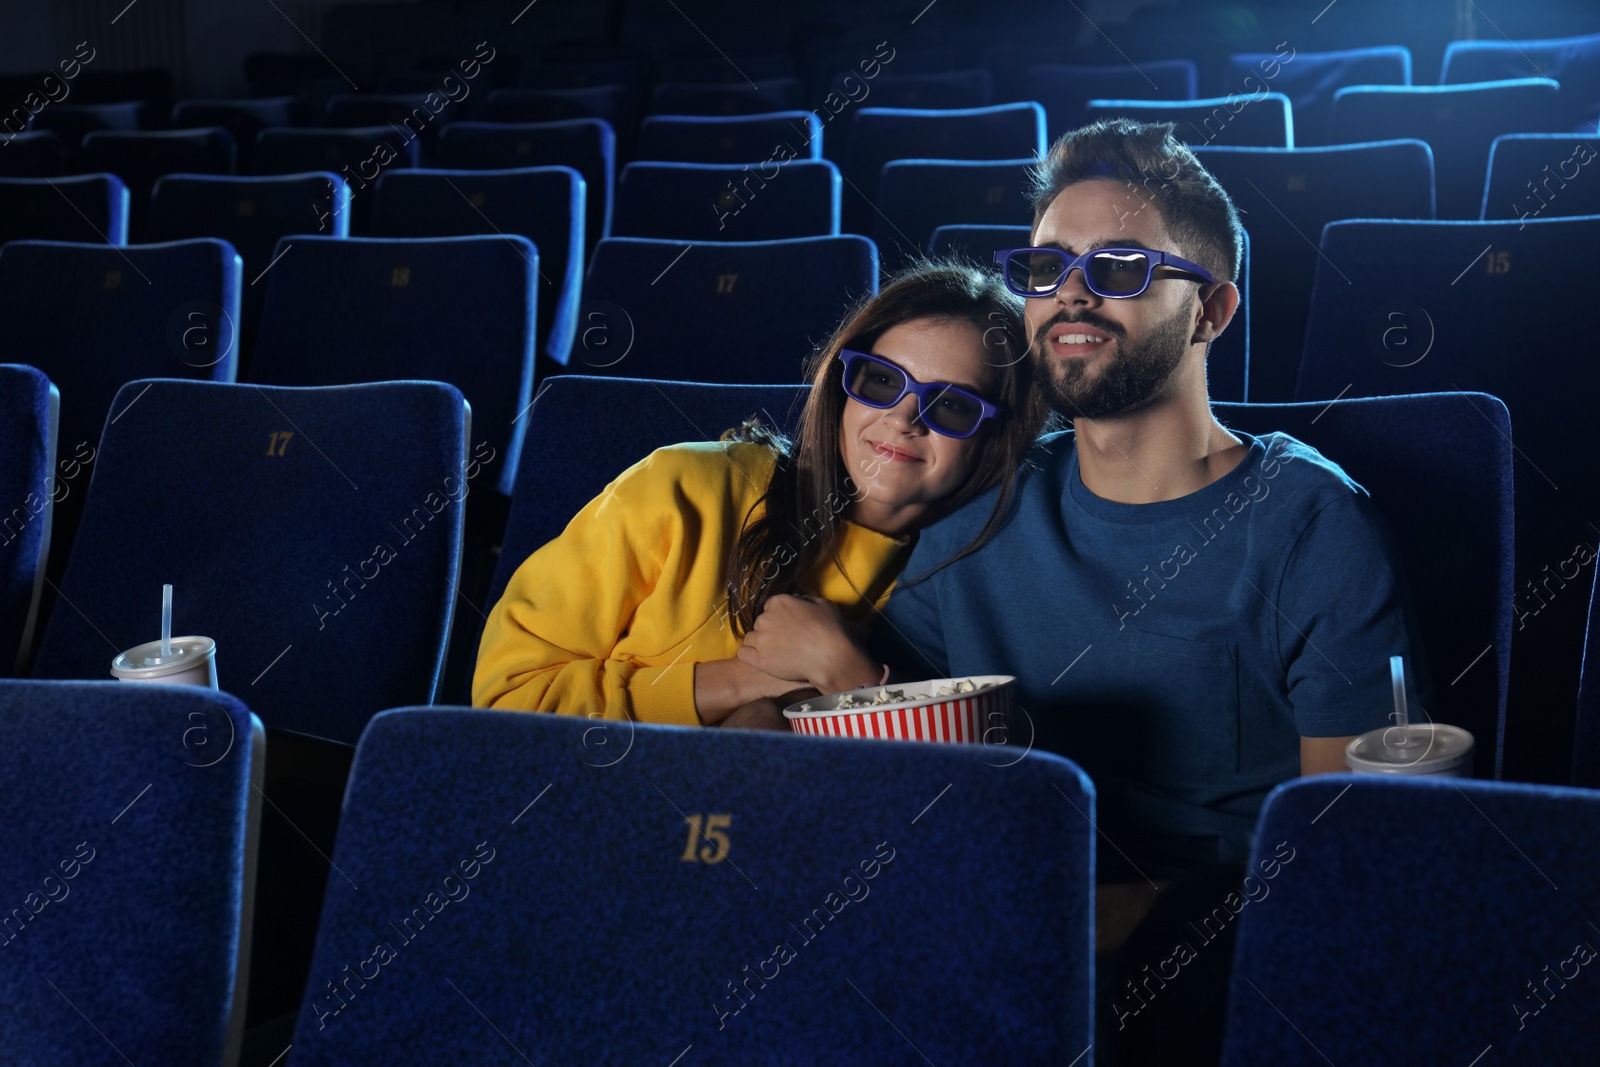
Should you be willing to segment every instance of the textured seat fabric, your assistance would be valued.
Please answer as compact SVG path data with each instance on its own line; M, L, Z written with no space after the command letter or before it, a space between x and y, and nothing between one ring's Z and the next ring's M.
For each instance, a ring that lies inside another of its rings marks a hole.
M0 244L21 240L104 242L114 245L126 245L128 236L130 196L126 185L113 174L81 174L57 178L0 178Z
M1221 145L1294 148L1294 122L1288 97L1280 92L1243 92L1224 97L1173 101L1161 100L1096 98L1085 106L1085 119L1125 118L1144 123L1174 123L1174 137L1193 148L1209 145Z
M753 416L786 433L792 432L808 387L796 385L733 385L574 376L556 376L543 383L528 416L529 426L498 565L485 610L498 600L516 567L537 548L558 535L579 511L621 473L659 447L689 441L709 441ZM566 462L550 462L552 456L566 456ZM626 420L615 418L618 411L628 412Z
M348 235L350 219L350 191L348 183L330 171L289 175L249 177L173 174L158 180L152 194L146 232L153 242L212 236L227 240L241 256L242 272L240 332L247 345L240 355L247 356L258 330L263 299L268 286L264 273L270 268L279 241L289 235L310 234L339 237ZM247 374L247 365L241 360L240 376Z
M55 474L60 395L42 372L27 366L0 363L0 474L0 499L11 503L0 515L0 676L20 673L30 652L43 585L45 558L49 549L54 499L60 490Z
M1600 154L1600 137L1591 130L1588 136L1573 134L1509 134L1496 137L1491 147L1480 219L1488 220L1600 215L1600 167L1589 166Z
M1428 142L1434 155L1437 218L1446 219L1473 219L1479 215L1489 150L1493 139L1501 134L1551 130L1559 111L1559 85L1548 78L1523 78L1515 80L1446 86L1351 86L1336 91L1330 117L1328 140L1332 144L1413 138Z
M1411 710L1413 721L1437 721L1465 727L1475 738L1476 775L1486 778L1500 776L1512 639L1511 586L1513 561L1511 421L1498 399L1479 393L1448 393L1289 404L1212 405L1222 423L1255 435L1281 430L1313 446L1367 490L1389 526L1416 613L1427 662L1411 666L1430 672L1438 706Z
M1563 130L1591 133L1600 117L1600 33L1583 36L1553 39L1512 41L1495 39L1452 41L1446 47L1442 64L1441 85L1524 78L1532 76L1554 79L1561 85L1561 112L1558 120Z
M1473 1063L1591 1063L1600 1057L1600 1014L1582 986L1596 943L1589 903L1600 893L1600 868L1592 843L1600 832L1600 793L1505 783L1341 775L1296 779L1278 788L1265 802L1245 889L1252 899L1241 905L1223 1063L1231 1067L1247 1065ZM1402 1026L1383 1025L1401 991L1427 992L1427 1009L1408 1013Z
M1323 234L1297 394L1303 400L1435 391L1480 390L1503 399L1510 411L1516 446L1517 573L1514 590L1515 658L1507 733L1506 777L1559 783L1567 780L1585 606L1577 563L1598 541L1587 502L1600 494L1594 463L1572 446L1574 429L1592 421L1592 397L1600 385L1592 360L1569 358L1593 347L1588 306L1549 280L1548 265L1600 238L1600 217L1496 222L1415 222L1354 220L1330 223ZM1539 344L1522 346L1485 321L1510 310L1519 321L1538 323Z
M350 234L365 235L373 194L373 184L381 174L420 166L421 148L417 138L392 125L362 128L336 129L267 128L259 132L253 158L254 171L262 176L331 171L349 184L351 192Z
M501 169L534 166L567 166L577 170L585 179L585 259L600 239L609 236L614 195L616 138L609 124L601 119L582 118L544 123L453 122L441 130L437 152L440 167L460 169Z
M52 131L42 130L28 132L3 134L4 151L0 151L0 177L44 177L61 175L64 165L64 150L60 137Z
M950 223L1009 225L1030 221L1033 209L1027 195L1032 159L973 161L904 159L887 162L879 176L878 209L872 217L871 234L883 257L885 270L892 272L912 262L928 244L934 229Z
M1600 588L1600 579L1591 586L1590 599L1579 691L1572 774L1572 785L1592 789L1600 789L1600 627L1597 623L1597 615L1600 611L1600 598L1595 594Z
M762 114L730 116L654 115L643 120L635 153L639 161L732 164L744 165L788 155L802 159L822 159L823 127L816 113L809 111L782 111ZM778 146L786 146L787 152L777 156Z
M265 384L304 386L410 379L445 381L459 388L473 408L474 458L486 465L475 488L509 492L525 421L518 417L531 398L539 258L531 243L517 235L403 239L301 237L266 278L268 288L250 380Z
M1306 324L1311 286L1319 258L1313 242L1327 223L1344 217L1433 218L1433 168L1429 147L1418 140L1304 149L1205 147L1196 150L1197 157L1233 200L1251 237L1255 285L1251 327L1250 399L1255 402L1280 402L1292 398Z
M1412 84L1412 58L1408 48L1396 45L1323 52L1292 51L1286 56L1281 51L1272 53L1242 53L1231 56L1228 65L1228 86L1234 91L1249 91L1263 84L1289 98L1295 122L1296 145L1300 147L1327 144L1327 127L1334 91L1349 85Z
M815 347L827 339L853 301L877 292L878 258L874 243L864 237L845 235L761 242L691 243L619 237L602 241L590 263L581 318L585 326L570 366L572 373L714 382L801 382L803 366Z
M157 180L170 173L231 174L235 170L236 150L232 135L223 127L199 129L130 132L98 131L85 135L80 151L81 164L84 170L116 174L128 187L131 204L129 231L136 240L148 240L145 225L151 192Z
M796 109L801 103L799 84L793 76L753 82L743 82L727 84L712 83L663 82L655 87L650 104L650 115L749 115Z
M0 339L0 361L30 364L45 372L62 393L60 436L62 453L71 453L83 441L92 449L99 439L118 389L129 380L156 376L181 377L223 382L235 379L242 265L236 251L223 240L200 239L125 247L38 241L14 242L0 249L0 320L8 324Z
M1028 97L1043 104L1049 120L1049 138L1051 142L1087 121L1086 107L1091 99L1128 99L1193 100L1197 94L1198 72L1193 60L1175 59L1110 66L1057 64L1039 64L1026 68Z
M819 159L796 159L788 162L754 161L743 164L714 164L635 162L624 168L619 184L613 230L617 236L696 241L755 241L838 235L842 180L834 163Z
M404 708L376 717L358 748L333 861L351 880L330 879L311 975L288 1060L291 1067L457 1061L481 1064L656 1062L881 1065L970 1062L976 1049L988 1063L1071 1063L1090 1047L1094 787L1075 765L1057 756L1008 748L820 738L595 722L560 716L454 708Z
M248 961L256 830L264 759L260 721L234 696L201 688L93 682L0 681L0 805L8 814L0 828L0 889L8 905L0 931L8 965L0 971L0 1058L14 1067L132 1062L217 1065L236 1061L244 1019L243 971Z
M61 590L67 609L54 611L43 636L33 675L43 678L104 678L116 653L158 637L161 585L174 585L173 632L215 639L218 680L224 690L244 692L268 726L351 744L370 715L387 706L433 699L443 658L462 543L462 499L478 469L467 453L468 413L460 392L439 382L400 382L325 388L293 388L158 380L133 383L118 397L118 416L101 440L84 514ZM182 456L182 478L163 475L153 457Z
M521 236L533 243L538 269L538 345L549 358L562 365L568 361L575 334L584 260L587 183L577 170L562 165L499 170L407 170L381 175L375 189L368 231L372 237L452 237L471 234Z
M982 108L937 110L862 107L846 115L843 135L829 140L825 147L829 157L839 162L845 183L842 216L843 233L871 234L878 194L878 180L885 163L899 159L1007 160L1042 157L1046 149L1044 109L1038 103L1024 102Z

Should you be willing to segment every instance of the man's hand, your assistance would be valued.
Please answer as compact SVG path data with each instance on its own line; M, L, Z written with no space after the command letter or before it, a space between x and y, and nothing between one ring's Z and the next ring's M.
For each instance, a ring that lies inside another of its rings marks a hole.
M694 666L694 696L697 714L704 725L716 725L735 711L752 702L769 697L776 697L795 688L794 682L772 676L735 658L697 662Z
M1349 768L1344 761L1345 749L1356 735L1340 737L1300 737L1300 759L1302 776L1330 773L1349 773Z
M777 697L762 698L736 710L720 723L722 729L748 729L792 732L790 722L782 715L782 709L796 703L820 696L815 689L802 688L790 691Z
M873 684L881 677L881 666L875 664L856 643L836 604L823 598L782 594L770 597L737 654L740 661L767 674L808 684L821 692L835 692Z

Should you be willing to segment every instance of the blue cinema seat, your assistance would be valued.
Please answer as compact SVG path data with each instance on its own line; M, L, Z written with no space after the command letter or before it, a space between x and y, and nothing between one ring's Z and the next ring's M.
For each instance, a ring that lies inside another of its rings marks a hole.
M0 971L0 1052L13 1067L63 1064L158 1063L221 1065L237 1062L243 1028L264 749L261 723L239 699L210 689L121 683L0 680L0 805L8 815L0 829L0 891L8 909L0 930L8 965Z
M823 128L819 117L812 111L782 111L762 114L727 116L678 115L653 115L643 120L635 150L637 161L730 164L749 164L776 158L822 159Z
M940 226L954 223L1008 225L1031 220L1032 208L1028 195L1032 158L987 161L907 159L889 161L880 173L876 206L870 232L883 257L885 270L892 272L910 263L927 247L934 231Z
M752 82L719 83L713 82L663 82L655 86L649 105L649 114L656 115L750 115L792 110L802 105L799 82L791 76Z
M871 234L879 180L884 164L899 159L1007 160L1042 157L1046 149L1044 109L1035 102L1021 102L983 108L936 110L863 107L846 114L843 136L830 139L826 147L829 156L839 162L845 182L842 225L844 233Z
M1593 362L1568 356L1591 347L1588 308L1552 279L1552 266L1600 237L1600 217L1493 222L1351 220L1331 223L1323 233L1296 396L1301 400L1475 389L1501 398L1510 410L1516 445L1517 574L1512 605L1517 622L1505 759L1507 778L1552 782L1567 781L1585 603L1570 578L1557 573L1579 543L1597 542L1587 501L1600 497L1600 478L1571 435L1592 419L1592 397L1600 385ZM1508 335L1496 323L1508 316L1515 322L1538 323L1538 344Z
M879 260L875 246L865 237L847 235L758 242L691 243L619 237L602 241L590 263L580 315L581 331L569 368L573 373L716 382L798 382L812 349L826 340L853 302L876 292Z
M1124 118L1143 123L1173 123L1175 137L1192 148L1213 145L1294 148L1294 122L1289 99L1281 92L1237 92L1229 96L1187 100L1121 100L1097 98L1085 105L1085 120Z
M453 122L442 129L437 148L438 166L456 169L501 169L534 166L568 166L578 171L585 179L585 261L599 240L610 235L615 179L616 138L609 124L601 119L580 118L544 123Z
M113 174L83 174L65 177L0 178L0 244L21 240L104 242L114 245L125 245L128 237L130 198L126 185Z
M1248 92L1264 86L1288 96L1294 117L1296 145L1302 147L1326 144L1327 127L1334 92L1349 85L1412 84L1412 62L1410 50L1403 46L1383 46L1321 52L1298 52L1291 45L1288 56L1280 51L1233 54L1228 62L1227 87L1233 92Z
M517 235L406 239L301 237L271 272L250 380L264 384L303 386L418 379L450 382L464 393L473 411L474 457L485 464L477 488L509 492L525 422L518 417L532 396L538 257L532 243Z
M1490 145L1501 134L1552 130L1559 111L1559 85L1546 77L1524 79L1445 86L1354 86L1336 90L1328 127L1328 143L1335 144L1414 138L1428 142L1434 154L1437 217L1444 219L1473 219L1479 215Z
M1600 155L1600 134L1509 134L1496 137L1491 147L1480 218L1485 220L1600 215L1600 165L1592 165Z
M1092 99L1193 100L1197 94L1198 73L1194 62L1188 58L1106 66L1051 63L1026 67L1028 97L1043 104L1049 120L1049 137L1051 142L1087 121L1085 109Z
M1251 237L1255 280L1251 339L1250 398L1257 402L1283 401L1292 398L1318 253L1314 242L1327 223L1344 217L1433 218L1433 169L1430 149L1422 142L1414 140L1301 149L1209 147L1196 149L1197 157L1233 200Z
M722 164L634 162L624 168L618 188L613 230L615 236L698 241L758 241L838 235L842 181L834 163L819 159L796 159L785 162L769 160L738 164Z
M1600 1058L1600 1012L1583 986L1596 941L1591 903L1600 893L1600 864L1591 843L1600 835L1600 793L1509 783L1338 775L1293 780L1272 793L1263 809L1238 914L1224 1065L1479 1063L1588 1063ZM1405 1001L1424 992L1427 1004L1412 1011ZM1405 1021L1392 1027L1380 1022L1398 1010Z
M258 98L180 100L173 106L169 122L173 129L220 127L227 129L234 138L238 154L237 174L253 174L253 153L257 136L261 130L271 127L287 127L305 124L305 117L298 101L289 96Z
M1591 583L1589 608L1586 622L1584 651L1581 668L1571 781L1573 785L1590 789L1600 789L1600 599L1595 592L1600 586L1600 577ZM1594 561L1592 551L1589 562Z
M0 154L0 176L34 178L58 176L62 174L65 163L65 153L60 137L52 131L42 130L25 132L0 134L4 149Z
M617 136L620 154L627 158L638 123L638 107L631 88L620 85L599 85L581 88L555 89L496 89L491 91L476 115L478 121L501 123L547 123L577 119L598 119L607 122Z
M55 473L59 416L59 392L37 368L14 364L0 364L0 477L0 498L11 503L0 515L0 676L22 674L30 657L44 582L46 556L49 550L55 497L63 490Z
M477 1064L645 1062L883 1065L966 1062L977 1048L994 1062L1071 1064L1091 1047L1094 788L1077 766L1057 756L1012 748L813 738L734 730L696 730L476 709L401 708L376 717L359 745L333 861L350 878L330 881L310 977L288 1061L290 1067L468 1059ZM691 912L716 921L684 923Z
M331 171L349 184L351 193L349 233L364 236L371 207L373 185L381 174L421 165L420 141L395 127L386 125L373 127L344 129L269 128L258 133L254 154L254 171L262 176Z
M147 240L146 221L151 190L160 178L170 173L231 174L235 171L236 149L232 133L221 127L158 131L96 131L85 135L80 151L80 164L85 171L116 174L128 188L130 197L130 232L136 239Z
M563 365L568 361L575 335L585 250L586 184L579 171L562 165L496 170L404 170L381 175L376 186L368 229L371 237L398 238L453 237L467 234L525 237L536 249L538 346L551 360Z
M1571 132L1593 132L1600 117L1600 33L1583 36L1536 40L1486 39L1453 41L1446 46L1441 69L1441 85L1536 77L1555 79L1561 86L1560 127Z

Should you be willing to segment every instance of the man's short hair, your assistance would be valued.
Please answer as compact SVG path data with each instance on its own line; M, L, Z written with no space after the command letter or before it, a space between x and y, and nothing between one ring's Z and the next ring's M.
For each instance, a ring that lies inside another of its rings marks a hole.
M1183 247L1179 251L1218 277L1237 280L1243 237L1237 211L1230 198L1188 147L1173 137L1173 123L1138 123L1126 118L1103 119L1063 135L1032 171L1031 200L1033 204L1035 229L1057 195L1069 185L1102 178L1125 184L1130 192L1158 211L1169 232Z

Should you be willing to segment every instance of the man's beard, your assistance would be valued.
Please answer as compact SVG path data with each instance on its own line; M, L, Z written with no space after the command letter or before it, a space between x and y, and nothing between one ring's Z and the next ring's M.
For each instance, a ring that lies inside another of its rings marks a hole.
M1128 344L1125 331L1117 324L1087 312L1076 317L1062 314L1041 326L1034 339L1033 354L1038 382L1051 407L1067 418L1100 418L1134 410L1150 402L1170 379L1188 349L1190 336L1189 311L1186 307L1153 328L1145 337L1135 344ZM1090 382L1083 359L1061 361L1052 353L1046 334L1060 323L1084 323L1111 337L1114 348L1095 380Z

